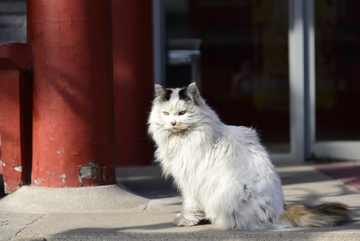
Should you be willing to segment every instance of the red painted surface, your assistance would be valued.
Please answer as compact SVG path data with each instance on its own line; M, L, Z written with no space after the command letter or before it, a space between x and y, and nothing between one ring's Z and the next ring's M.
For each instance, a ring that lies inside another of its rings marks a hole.
M27 0L28 31L28 42L33 44L34 66L33 83L33 148L32 185L59 187L73 187L106 184L111 184L115 182L114 160L115 156L114 141L112 65L111 56L111 16L110 1L104 0L79 0L75 1L61 0L54 1L46 0ZM80 178L79 173L81 168L93 163L98 172L96 177Z
M360 166L359 164L349 163L341 164L343 163L335 163L337 164L332 164L314 165L313 167L318 170L336 179L340 180L340 181L357 189L360 190Z
M31 68L33 59L32 54L32 45L30 44L16 43L8 43L0 45L0 70L26 70Z
M27 77L32 66L33 59L32 52L32 45L20 43L9 43L0 45L0 133L1 137L0 154L0 172L3 176L5 184L5 192L9 193L14 191L22 185L30 182L31 152L31 102L30 93L31 87Z
M147 120L153 97L153 75L152 28L151 1L135 0L112 0L113 22L113 51L114 73L114 92L115 114L116 152L116 165L122 166L145 165L151 163L154 151L153 144L147 134Z
M26 96L21 96L26 88L27 88L25 74L19 71L14 70L12 71L0 71L0 116L1 152L1 156L4 182L5 184L5 192L8 193L12 192L19 188L23 183L27 183L28 179L28 167L29 161L28 156L29 152L29 144L24 127L20 122L25 123L26 117L25 119L24 98Z

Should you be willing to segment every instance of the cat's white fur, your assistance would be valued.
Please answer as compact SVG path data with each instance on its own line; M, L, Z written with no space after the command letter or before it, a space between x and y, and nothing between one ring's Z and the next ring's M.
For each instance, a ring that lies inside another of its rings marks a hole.
M224 229L255 229L278 228L294 226L311 227L320 227L331 226L349 219L348 208L345 204L337 203L322 204L315 207L309 207L302 205L285 205L280 179L264 148L260 143L256 131L251 128L240 126L231 126L222 124L215 112L204 102L194 82L185 89L165 89L159 85L154 86L158 95L154 100L148 123L149 127L149 132L157 144L156 159L161 165L165 176L172 176L183 197L183 204L181 213L176 217L174 223L178 226L191 226L197 224L200 220L207 219L217 226Z
M196 99L197 105L192 101L179 100L179 89L173 90L169 101L163 101L161 86L156 87L159 96L155 99L149 120L149 132L157 144L156 159L161 165L166 176L171 175L181 192L183 199L183 205L181 213L175 220L175 224L179 226L189 226L194 225L203 219L208 219L214 224L222 228L254 229L275 228L284 227L284 223L279 222L279 218L284 211L284 200L280 180L270 160L266 151L260 143L255 130L245 127L229 126L222 123L216 114L205 102L199 94L195 84L188 86L187 95L192 99ZM185 115L178 115L182 110L186 110ZM176 122L178 127L172 126L171 122ZM165 116L164 111L170 114Z

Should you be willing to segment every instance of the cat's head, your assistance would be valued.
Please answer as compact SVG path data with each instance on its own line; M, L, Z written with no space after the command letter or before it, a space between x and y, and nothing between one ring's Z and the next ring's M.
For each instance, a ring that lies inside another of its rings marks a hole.
M157 96L154 102L153 110L154 118L156 119L156 123L165 129L175 132L179 132L191 129L193 127L199 122L199 111L200 107L204 102L200 95L200 94L195 82L184 88L166 89L160 85L156 84L155 88Z

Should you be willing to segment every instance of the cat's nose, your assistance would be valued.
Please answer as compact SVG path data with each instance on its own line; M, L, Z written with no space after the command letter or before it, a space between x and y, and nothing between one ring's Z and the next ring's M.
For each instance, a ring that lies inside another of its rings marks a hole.
M174 126L178 123L176 122L171 122L171 125Z

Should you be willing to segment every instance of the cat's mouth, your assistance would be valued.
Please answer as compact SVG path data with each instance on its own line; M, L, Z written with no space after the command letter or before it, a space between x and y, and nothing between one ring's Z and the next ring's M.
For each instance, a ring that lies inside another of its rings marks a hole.
M176 126L172 126L170 129L174 131L180 131L183 129Z
M169 126L168 127L167 129L171 131L178 132L182 131L187 128L183 125L179 123L178 124Z

